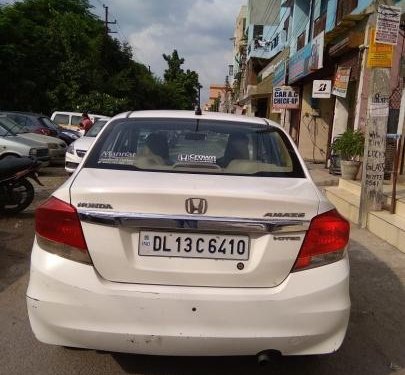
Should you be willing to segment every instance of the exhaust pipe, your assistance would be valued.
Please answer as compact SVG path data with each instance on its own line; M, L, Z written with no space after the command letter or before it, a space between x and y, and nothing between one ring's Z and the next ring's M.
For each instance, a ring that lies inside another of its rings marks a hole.
M277 361L281 356L280 352L276 350L267 350L261 352L257 354L257 359L259 366L266 366Z

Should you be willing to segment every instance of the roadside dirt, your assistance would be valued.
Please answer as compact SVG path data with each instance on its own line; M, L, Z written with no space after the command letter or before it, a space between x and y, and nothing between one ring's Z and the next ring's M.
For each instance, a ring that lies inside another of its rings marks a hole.
M35 208L48 198L50 194L69 177L62 166L55 166L43 169L40 173L39 178L44 186L38 186L34 181L33 183L35 190L35 198L33 202L27 209L20 213L12 216L0 217L0 274L2 275L0 279L0 292L10 285L28 271L31 247L34 236L34 219Z

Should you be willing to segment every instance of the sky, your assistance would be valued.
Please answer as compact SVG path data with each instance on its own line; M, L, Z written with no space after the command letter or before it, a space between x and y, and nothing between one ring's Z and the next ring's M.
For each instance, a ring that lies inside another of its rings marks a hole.
M150 67L152 72L161 77L167 65L161 54L171 54L174 49L178 50L180 56L185 59L184 69L194 70L199 74L200 82L203 86L201 95L203 104L208 98L209 86L213 83L224 83L225 77L228 73L228 66L232 61L233 42L229 39L233 37L235 21L241 6L245 4L245 0L91 0L94 13L104 19L104 11L102 3L109 7L109 17L111 21L117 20L117 25L110 25L111 30L118 33L113 35L122 41L126 40L133 47L134 59Z
M155 75L162 77L167 64L162 57L162 53L171 54L175 48L181 57L185 58L184 69L194 70L199 74L200 82L203 86L201 93L202 104L207 101L210 83L225 83L225 77L228 73L228 65L232 63L232 56L233 42L229 39L233 36L236 19L241 6L245 4L248 0L90 0L94 13L104 20L105 12L103 8L103 4L109 7L109 19L118 21L116 25L110 25L110 30L118 32L110 35L122 41L126 41L132 46L135 60L148 66ZM0 0L0 3L13 3L15 0Z

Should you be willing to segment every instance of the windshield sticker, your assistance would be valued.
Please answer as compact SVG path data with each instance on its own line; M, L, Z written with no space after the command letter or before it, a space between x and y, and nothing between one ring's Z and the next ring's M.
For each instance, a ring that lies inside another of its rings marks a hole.
M216 156L212 155L189 154L188 154L178 154L177 160L180 162L190 162L207 163L211 163L215 164L216 162Z
M103 151L100 158L113 159L120 158L118 159L127 158L132 158L136 157L136 153L128 152L119 152L107 151Z

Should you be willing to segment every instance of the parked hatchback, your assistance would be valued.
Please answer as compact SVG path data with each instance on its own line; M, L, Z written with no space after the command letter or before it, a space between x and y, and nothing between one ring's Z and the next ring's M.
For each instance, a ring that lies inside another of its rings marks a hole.
M28 312L32 329L39 340L50 344L124 352L161 355L251 355L277 351L284 355L320 354L334 352L341 346L347 328L350 308L349 289L349 267L347 251L349 225L317 189L289 136L277 125L264 119L209 113L197 114L181 111L127 112L113 118L101 132L73 176L36 211L36 236L33 247L30 279L27 295Z

